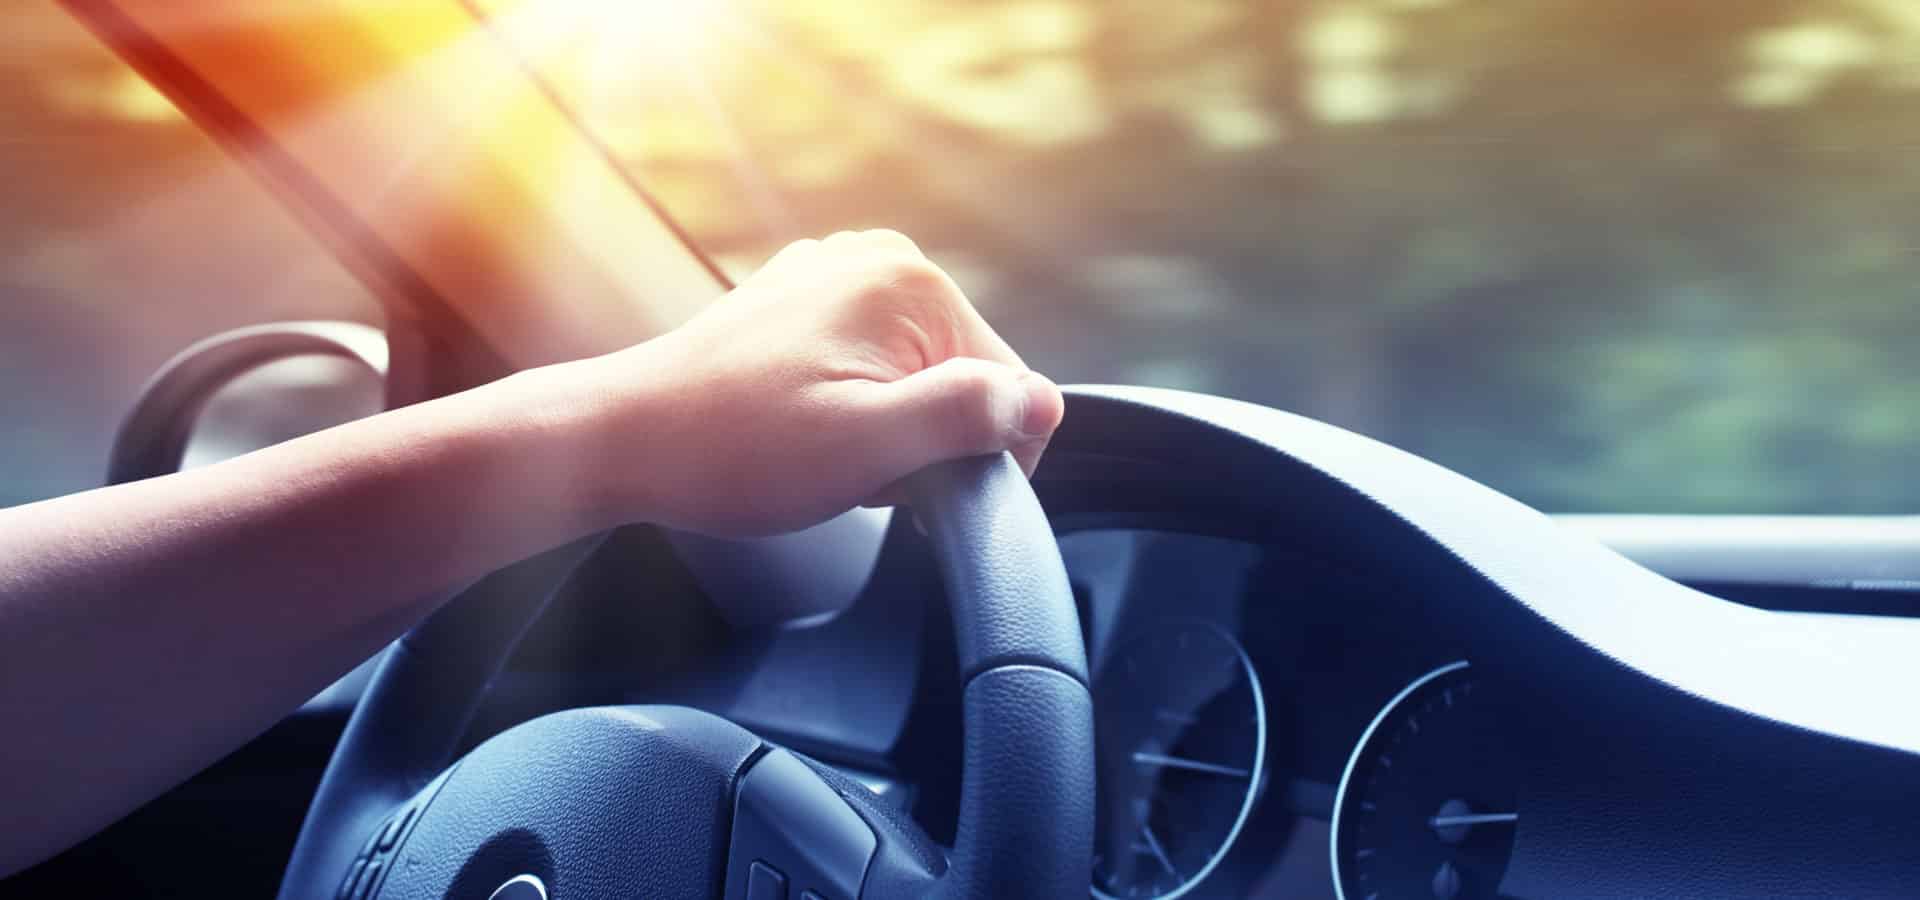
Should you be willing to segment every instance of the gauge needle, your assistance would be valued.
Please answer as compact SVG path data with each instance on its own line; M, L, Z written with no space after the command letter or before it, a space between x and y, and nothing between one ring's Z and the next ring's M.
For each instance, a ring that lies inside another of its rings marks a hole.
M1183 878L1171 862L1168 856L1149 825L1142 823L1141 833L1154 856L1170 875L1177 879Z
M1247 770L1138 750L1132 757L1135 764L1177 769L1243 779L1251 776Z
M1428 822L1431 828L1463 827L1484 824L1500 824L1517 822L1517 813L1484 813L1479 814L1444 815L1431 817Z

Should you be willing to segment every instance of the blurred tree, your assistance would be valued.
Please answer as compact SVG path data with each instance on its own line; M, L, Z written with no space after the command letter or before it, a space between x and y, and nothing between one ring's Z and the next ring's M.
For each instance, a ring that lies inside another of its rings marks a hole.
M1298 409L1405 445L1547 508L1593 510L1894 512L1920 509L1920 485L1901 477L1905 455L1920 445L1920 365L1906 348L1920 333L1920 168L1906 163L1920 138L1920 13L1898 0L1338 0L1286 4L923 0L885 7L768 1L739 9L740 52L702 72L703 109L652 94L649 117L618 107L599 111L632 127L662 118L706 120L769 177L776 215L698 230L703 240L748 264L787 237L845 227L894 224L965 264L975 292L1031 355L1062 377L1175 383ZM666 159L639 152L634 165L693 216L739 183L740 153ZM781 160L806 160L814 178L783 172Z
M1312 414L1410 448L1549 510L1915 512L1920 492L1905 463L1920 445L1920 302L1920 165L1920 4L1902 0L995 0L719 0L702 5L638 4L657 11L540 36L538 63L586 120L725 264L746 270L786 240L846 227L896 226L922 241L1038 366L1063 379L1143 382L1214 391ZM205 148L96 51L33 38L19 29L4 108L141 138L144 179L166 175L165 159L199 160ZM61 200L74 181L49 178L20 189L35 209L82 210L76 228L112 218L120 195L156 192L144 182ZM15 217L17 258L2 275L19 280L58 262L38 218ZM38 172L48 144L0 141L0 165ZM495 8L625 9L581 0L482 0Z

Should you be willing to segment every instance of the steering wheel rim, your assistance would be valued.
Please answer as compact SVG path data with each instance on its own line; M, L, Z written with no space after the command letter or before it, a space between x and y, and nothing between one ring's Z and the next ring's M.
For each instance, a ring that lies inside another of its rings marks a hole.
M1010 455L1004 453L938 464L908 479L909 490L941 571L954 624L961 680L964 748L959 820L950 863L932 892L944 897L1047 898L1077 895L1085 890L1093 832L1093 725L1085 654L1076 606L1050 525L1027 480ZM363 847L390 815L446 770L486 687L565 578L600 545L596 535L507 567L473 585L396 643L376 671L338 743L312 803L278 893L282 900L334 897ZM895 896L906 888L868 880L861 896Z

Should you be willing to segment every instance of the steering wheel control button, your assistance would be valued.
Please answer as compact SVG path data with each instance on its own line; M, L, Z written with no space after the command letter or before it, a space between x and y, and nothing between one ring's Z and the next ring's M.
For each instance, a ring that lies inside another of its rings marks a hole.
M367 865L363 876L353 890L350 900L361 900L372 897L379 883L379 878L382 867L382 862L378 860L372 860Z
M751 864L747 890L747 900L787 900L787 879L781 872L761 861L756 860Z
M488 900L547 900L548 896L544 883L536 876L529 874L521 874L501 884L490 896Z
M823 778L797 756L778 748L761 757L738 782L725 896L729 900L786 900L788 887L831 900L852 900L859 896L868 866L879 847L873 830Z
M372 895L378 886L377 882L380 871L391 861L395 851L421 807L419 801L409 803L390 815L367 839L337 896L341 900L358 900Z
M377 850L381 852L391 851L397 843L400 835L411 820L415 811L414 807L409 806L391 820L381 833L377 845Z
M366 860L361 860L354 864L338 895L343 900L351 900L355 895L361 882L365 879L367 867Z

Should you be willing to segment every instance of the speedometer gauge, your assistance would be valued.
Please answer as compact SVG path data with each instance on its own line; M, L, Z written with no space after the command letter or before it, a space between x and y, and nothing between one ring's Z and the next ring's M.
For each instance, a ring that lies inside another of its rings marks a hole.
M1495 898L1510 856L1518 816L1512 756L1506 751L1499 709L1466 661L1442 667L1414 681L1381 710L1356 746L1339 785L1333 821L1332 859L1337 893L1341 900L1475 900Z
M1100 669L1095 692L1098 780L1092 895L1110 900L1182 897L1206 879L1219 865L1247 820L1263 783L1266 730L1264 702L1252 665L1238 642L1222 629L1199 620L1163 623L1121 644Z

